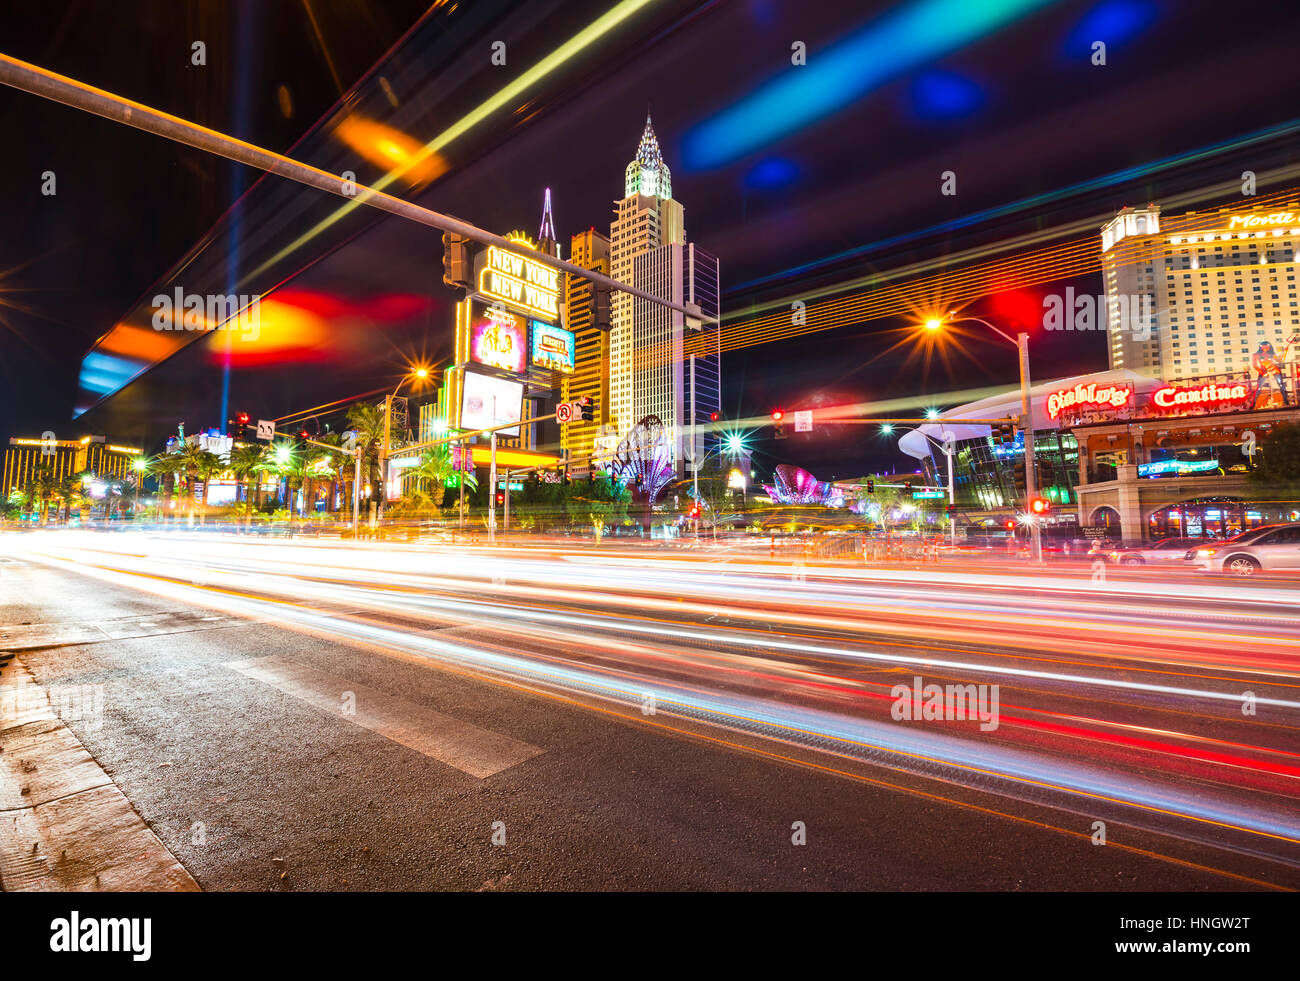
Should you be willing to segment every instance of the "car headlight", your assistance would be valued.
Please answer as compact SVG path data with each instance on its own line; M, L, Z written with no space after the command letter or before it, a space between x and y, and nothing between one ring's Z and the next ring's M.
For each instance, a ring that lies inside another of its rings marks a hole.
M1217 549L1213 548L1197 548L1195 552L1196 557L1204 558L1216 554Z

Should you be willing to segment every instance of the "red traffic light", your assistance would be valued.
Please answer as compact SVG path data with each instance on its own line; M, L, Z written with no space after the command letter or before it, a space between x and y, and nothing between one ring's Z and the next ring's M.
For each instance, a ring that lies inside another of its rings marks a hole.
M496 501L497 505L503 505L505 498L504 492L499 491L496 495Z
M1005 523L1005 527L1009 530L1014 530L1015 526L1015 522L1012 520L1007 520Z
M779 422L783 420L784 414L783 410L779 409L774 409L771 414L771 417L774 422Z
M711 412L710 415L710 421L714 422L718 421L720 416L718 412Z
M1042 515L1047 513L1050 509L1051 505L1049 501L1043 498L1035 498L1031 501L1030 508L1032 513L1036 515Z
M250 415L245 412L239 412L236 417L237 422L241 425L247 425L250 421Z

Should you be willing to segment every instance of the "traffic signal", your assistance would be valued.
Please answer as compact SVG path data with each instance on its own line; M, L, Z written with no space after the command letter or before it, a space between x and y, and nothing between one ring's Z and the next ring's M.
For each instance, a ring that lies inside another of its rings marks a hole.
M700 505L698 501L693 504L688 516L694 520L699 519L701 514Z
M580 408L580 416L582 421L587 422L594 422L594 408L591 397L583 396L578 401Z
M1036 497L1030 503L1030 509L1033 514L1040 516L1049 512L1051 507L1051 502L1044 498Z
M717 422L721 415L717 412L711 412L709 417L711 422Z
M305 439L309 439L309 432L305 429L301 429L298 434L300 438Z
M784 422L785 414L780 408L772 410L771 416L774 426L774 438L780 439L785 438L786 434Z
M503 506L505 499L505 495L503 491L498 491L496 494L496 502L497 506Z
M250 421L250 414L246 412L241 412L236 415L236 420L239 425L244 426L248 425Z
M955 516L957 513L957 506L954 504L949 504L945 506L945 513L950 516Z
M611 288L598 284L593 284L593 316L595 328L608 333L611 329Z
M992 440L994 445L998 445L1004 443L1008 445L1013 444L1015 440L1015 426L1013 421L1009 420L1005 422L1000 422L992 426Z
M470 239L457 233L445 232L442 237L444 250L443 259L443 282L447 285L466 290L471 290L471 276Z
M912 482L909 480L905 481L904 488L906 493L910 494L912 491Z
M866 487L867 493L874 493L874 480L869 478L866 482Z
M1015 523L1014 520L1008 520L1005 522L1005 526L1009 531L1013 531L1015 527Z

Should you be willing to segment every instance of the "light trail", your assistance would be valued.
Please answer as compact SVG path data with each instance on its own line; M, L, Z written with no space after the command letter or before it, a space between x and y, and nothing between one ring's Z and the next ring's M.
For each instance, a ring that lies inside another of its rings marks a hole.
M1071 575L1009 571L809 569L805 582L790 582L788 567L746 559L731 561L611 548L458 549L296 541L270 542L194 534L112 535L55 532L4 539L13 555L64 566L118 584L481 676L637 709L652 695L659 715L887 770L1125 824L1300 870L1300 634L1292 614L1295 591L1273 583L1234 590L1238 611L1225 611L1221 584L1179 581L1177 595L1153 599L1150 580L1094 584ZM956 720L912 723L895 718L896 686L914 677L943 684L998 685L1003 691L997 726L988 731ZM1241 712L1246 690L1256 716Z

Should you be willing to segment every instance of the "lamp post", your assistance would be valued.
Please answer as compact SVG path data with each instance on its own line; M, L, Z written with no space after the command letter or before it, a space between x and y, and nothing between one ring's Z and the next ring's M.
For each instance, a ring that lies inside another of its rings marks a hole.
M135 490L133 510L133 518L138 517L139 509L139 496L140 484L143 478L144 473L148 466L148 462L143 458L138 458L133 461L132 467L135 473Z
M1029 335L1021 331L1014 339L1009 334L982 318L971 316L948 317L947 323L969 321L981 324L994 332L1017 348L1020 374L1022 413L1022 431L1024 435L1026 514L1030 513L1029 503L1037 497L1037 482L1034 452L1034 430L1030 392L1031 381L1028 345ZM1031 560L1035 563L1042 563L1041 527L1035 517L1030 515ZM936 331L944 327L945 319L933 318L924 323L927 330Z
M411 369L399 382L392 394L386 397L384 405L384 433L380 456L381 493L378 505L378 520L383 521L389 477L389 460L391 433L391 412L392 404L405 383L412 378L422 380L428 377L429 372L425 367Z

